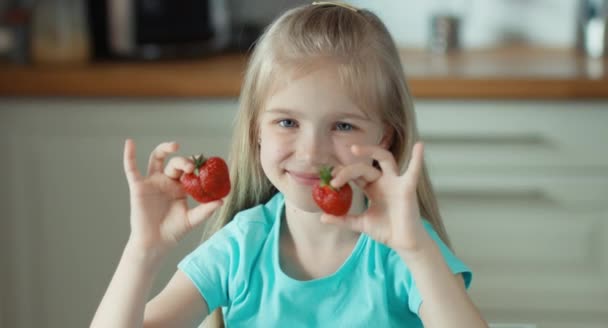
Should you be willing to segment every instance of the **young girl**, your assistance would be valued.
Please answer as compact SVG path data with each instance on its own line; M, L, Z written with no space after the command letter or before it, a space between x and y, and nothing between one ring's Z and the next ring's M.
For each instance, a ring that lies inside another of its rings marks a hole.
M123 157L130 190L132 231L115 274L93 320L92 327L194 327L204 320L207 326L250 327L483 327L487 326L467 294L472 272L452 253L423 160L423 148L417 132L412 101L395 44L382 22L371 12L336 3L317 3L290 10L275 21L260 39L250 59L241 94L241 103L230 157L233 192L223 201L217 201L189 209L178 179L182 174L193 171L193 162L185 157L174 157L164 166L165 159L179 148L176 143L162 143L151 154L147 176L139 174L135 160L135 144L127 139ZM166 253L189 231L219 209L216 221L209 223L204 243L180 262L176 273L160 294L145 304L153 279ZM349 183L354 187L352 206L346 217L334 217L322 213L310 196L321 166L334 166L332 185L337 188Z

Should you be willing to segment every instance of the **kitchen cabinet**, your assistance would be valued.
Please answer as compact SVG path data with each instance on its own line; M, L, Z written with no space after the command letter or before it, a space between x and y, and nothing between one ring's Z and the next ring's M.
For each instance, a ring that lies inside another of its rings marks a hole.
M426 157L448 231L456 251L474 270L474 281L471 294L487 318L494 322L525 322L548 328L583 327L608 327L608 147L608 102L581 101L570 102L532 101L419 101L417 105L421 134L428 144Z
M539 328L596 328L608 326L608 156L608 100L554 102L547 100L506 101L492 100L442 100L424 99L417 102L417 114L421 133L426 144L426 158L448 231L456 252L474 269L474 281L470 294L490 322L536 323ZM144 171L149 152L161 141L176 140L182 144L181 155L203 152L226 157L231 137L231 127L237 104L235 99L90 99L58 98L40 99L0 98L0 121L2 161L0 248L2 259L0 305L0 325L8 327L82 327L88 325L116 266L129 231L128 192L122 169L123 140L129 136L136 141L138 166ZM175 264L199 242L200 229L193 233L173 252L158 276L153 293L158 292L175 270Z
M2 134L2 183L0 239L2 243L2 280L0 284L4 307L4 327L84 327L88 325L114 271L129 233L128 187L124 178L122 160L124 138L130 137L136 141L138 167L145 173L150 151L160 142L174 140L181 142L180 154L186 155L203 152L226 157L236 100L212 101L121 101L58 99L33 101L0 100L0 130ZM191 234L171 255L158 277L154 292L158 293L175 270L178 260L196 246L202 233L200 229Z

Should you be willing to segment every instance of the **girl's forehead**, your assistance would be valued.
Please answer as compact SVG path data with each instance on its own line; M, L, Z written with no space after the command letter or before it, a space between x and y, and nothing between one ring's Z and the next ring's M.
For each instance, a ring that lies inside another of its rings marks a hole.
M281 89L270 97L264 109L264 113L272 114L274 113L282 115L285 114L301 117L307 117L319 119L333 119L339 117L344 117L357 118L363 120L370 120L369 114L358 106L348 95L327 81L319 80L312 78L304 78L288 85Z
M306 110L300 107L320 107L324 109L335 111L355 112L369 119L377 119L379 112L370 101L365 101L365 96L361 94L361 87L357 82L349 79L348 70L341 65L320 64L287 68L279 67L270 77L268 92L263 102L264 104L262 111L279 108L285 109Z

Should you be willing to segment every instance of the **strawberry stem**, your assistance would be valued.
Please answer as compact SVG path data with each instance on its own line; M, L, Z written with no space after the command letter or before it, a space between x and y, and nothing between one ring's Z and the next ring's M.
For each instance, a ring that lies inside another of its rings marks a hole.
M199 170L207 160L204 156L205 155L199 154L201 155L197 156L192 155L192 158L194 162L195 168L195 170L194 171L197 176L199 175Z
M334 167L328 166L323 166L320 170L320 185L323 186L329 186L332 190L336 190L330 185L330 182L332 178L331 172L333 168Z

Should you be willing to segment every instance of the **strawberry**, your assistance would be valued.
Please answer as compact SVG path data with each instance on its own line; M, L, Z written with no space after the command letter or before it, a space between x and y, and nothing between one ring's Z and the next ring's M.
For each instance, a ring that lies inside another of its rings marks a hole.
M202 155L197 157L193 156L195 167L194 172L184 174L180 177L180 181L185 191L194 199L201 203L205 203L220 199L226 196L230 191L231 187L228 168L226 163L221 157L211 157L207 159Z
M352 200L352 190L349 184L346 184L342 187L338 189L333 188L330 184L331 177L331 167L323 167L320 172L320 182L313 187L312 194L314 200L321 209L326 213L336 216L344 216L350 208Z

